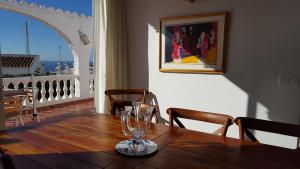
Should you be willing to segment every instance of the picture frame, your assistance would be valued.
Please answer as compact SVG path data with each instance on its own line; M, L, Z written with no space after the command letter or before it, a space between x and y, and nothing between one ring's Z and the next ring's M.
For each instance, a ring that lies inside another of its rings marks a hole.
M190 73L225 74L225 44L227 20L228 15L225 11L221 13L201 14L198 15L163 18L160 19L160 33L159 68L160 72Z

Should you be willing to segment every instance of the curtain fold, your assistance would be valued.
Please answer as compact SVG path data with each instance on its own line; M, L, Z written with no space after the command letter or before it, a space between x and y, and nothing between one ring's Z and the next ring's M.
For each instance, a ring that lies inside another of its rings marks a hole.
M95 111L98 112L104 113L105 111L105 96L104 92L106 87L106 74L106 40L106 20L107 16L106 11L106 0L94 0L93 5L93 17L94 39L94 66L95 82L94 99L94 103Z
M108 0L107 3L107 41L106 39L107 45L106 47L107 51L107 74L106 89L121 89L127 87L127 60L126 37L127 32L126 27L126 11L125 0ZM109 104L109 100L106 100L106 112L108 112Z
M106 89L125 88L127 87L127 58L126 35L127 34L126 27L126 11L125 0L94 0L94 40L95 48L94 46L95 66L95 107L97 112L108 112L109 105L109 101L107 97L105 97L104 92Z

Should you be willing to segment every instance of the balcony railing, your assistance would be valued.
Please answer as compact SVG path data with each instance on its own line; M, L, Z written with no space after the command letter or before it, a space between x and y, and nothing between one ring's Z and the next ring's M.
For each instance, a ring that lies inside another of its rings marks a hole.
M36 98L36 106L39 107L46 106L63 103L78 100L80 100L80 92L79 75L52 75L48 76L34 76L33 78L29 77L4 78L3 79L3 83L4 89L28 89L32 88L32 83L35 90ZM90 92L89 94L92 98L94 91L94 80L93 75L90 75L89 82L89 86L80 86L83 87L88 87Z

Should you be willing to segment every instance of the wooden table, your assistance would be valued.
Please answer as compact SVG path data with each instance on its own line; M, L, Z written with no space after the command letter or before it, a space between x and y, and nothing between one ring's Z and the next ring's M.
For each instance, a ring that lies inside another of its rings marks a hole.
M186 169L192 168L199 169L203 168L208 169L212 168L237 169L244 168L255 169L259 168L282 169L300 169L300 151L292 150L249 142L245 142L241 143L239 140L230 138L223 138L219 136L182 129L176 128L171 129L167 126L157 124L153 124L152 129L149 134L148 138L154 140L159 146L159 151L155 154L151 156L142 158L135 158L125 157L116 153L114 148L117 143L127 138L121 134L121 127L118 118L109 115L89 114L81 114L68 117L60 118L45 122L34 124L30 126L13 129L2 132L0 136L0 146L10 154L17 169L96 169L102 168L119 169L133 168L142 169L147 169L158 168L167 169L171 168Z

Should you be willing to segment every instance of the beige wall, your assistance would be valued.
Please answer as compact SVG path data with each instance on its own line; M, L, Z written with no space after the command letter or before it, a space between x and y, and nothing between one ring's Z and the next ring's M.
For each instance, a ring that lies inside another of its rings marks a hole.
M181 107L228 114L234 117L241 116L246 116L299 124L300 112L300 90L299 85L278 84L280 74L300 74L300 51L300 23L297 18L300 14L300 0L294 0L212 0L197 0L194 5L182 0L127 0L127 6L129 62L129 86L133 88L147 88L154 93L161 108L161 116L167 119L165 111L168 107ZM227 63L227 73L222 75L164 73L159 72L158 58L159 50L159 18L173 16L191 15L203 13L220 12L224 11L230 12ZM284 145L288 147L295 147L297 139L268 135L263 135L262 140L277 145ZM189 128L198 129L209 131L213 127L200 125L193 121L184 121ZM237 127L230 127L229 136L238 137ZM262 134L258 133L259 139Z

